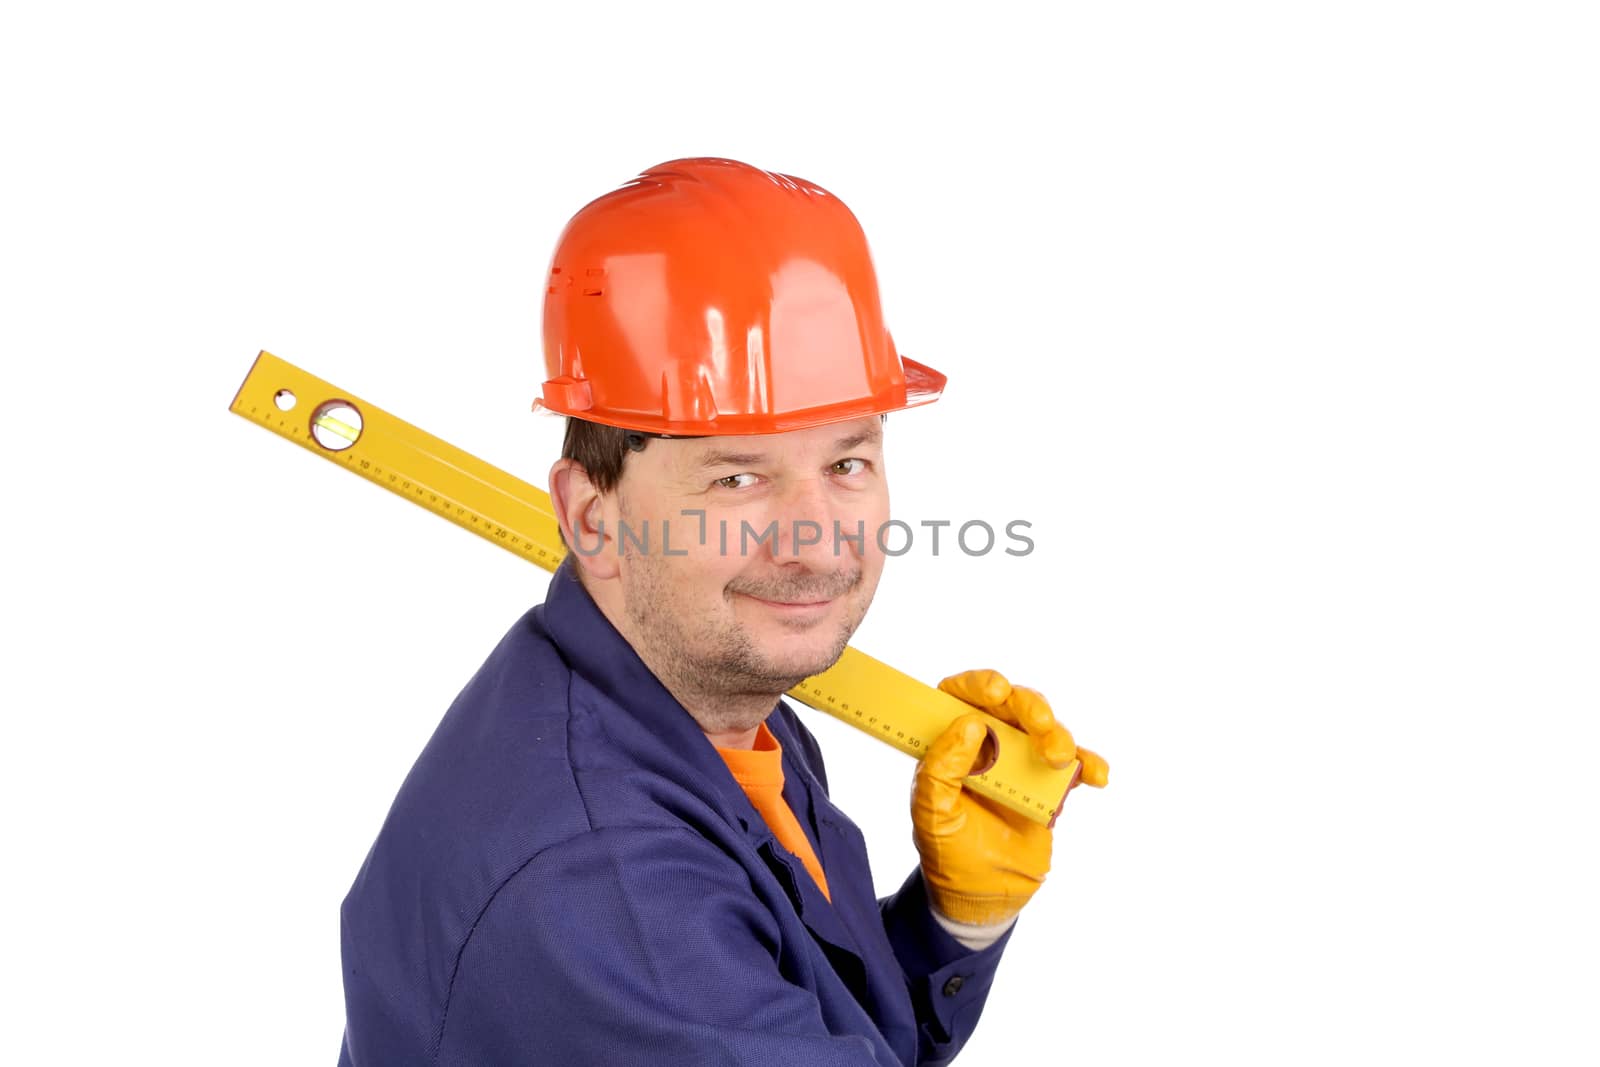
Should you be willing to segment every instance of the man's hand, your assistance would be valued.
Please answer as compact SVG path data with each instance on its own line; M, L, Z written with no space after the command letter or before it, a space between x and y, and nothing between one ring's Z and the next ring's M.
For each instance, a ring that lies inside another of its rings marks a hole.
M988 732L977 712L957 718L930 746L917 771L912 800L914 835L931 901L940 914L959 923L994 925L1016 916L1042 882L1050 867L1052 830L963 789L963 779L973 772ZM1056 721L1046 700L1035 690L1012 686L1005 677L993 670L975 670L948 677L938 688L1026 732L1040 757L1058 769L1078 758L1082 768L1068 790L1081 782L1101 788L1108 779L1108 764L1093 752L1077 747L1070 732Z

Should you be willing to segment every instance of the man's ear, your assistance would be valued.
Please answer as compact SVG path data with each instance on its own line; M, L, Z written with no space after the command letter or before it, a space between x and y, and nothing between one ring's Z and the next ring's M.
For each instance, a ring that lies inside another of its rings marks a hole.
M561 458L552 466L549 476L549 490L553 507L569 552L588 577L602 580L614 578L620 569L615 548L615 529L604 521L607 503L606 496L597 489L582 466L575 459Z

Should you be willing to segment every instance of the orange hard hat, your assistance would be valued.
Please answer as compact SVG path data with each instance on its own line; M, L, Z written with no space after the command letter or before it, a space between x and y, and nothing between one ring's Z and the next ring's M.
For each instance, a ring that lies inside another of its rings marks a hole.
M548 379L533 407L626 429L673 436L733 435L781 432L911 407L938 399L946 376L898 354L882 318L877 281L864 235L856 218L838 198L810 182L726 159L694 158L664 162L586 206L566 225L552 259L544 304L544 347Z

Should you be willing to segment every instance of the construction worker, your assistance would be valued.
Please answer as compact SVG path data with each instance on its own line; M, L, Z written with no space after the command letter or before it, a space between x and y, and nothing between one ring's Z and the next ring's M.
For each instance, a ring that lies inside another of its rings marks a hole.
M843 203L812 183L722 158L665 162L582 209L560 237L546 285L543 407L569 418L563 455L550 472L550 494L570 553L553 576L546 599L517 621L456 699L405 781L341 911L347 1021L340 1063L352 1067L443 1065L877 1067L949 1063L973 1031L1016 918L1049 870L1052 832L964 790L988 734L976 712L953 721L917 766L911 809L920 862L894 896L876 900L862 834L830 801L821 752L782 693L835 662L869 606L885 559L879 532L889 518L883 416L937 399L945 377L897 353L882 318L876 280L861 227ZM1076 745L1040 695L981 669L947 677L942 689L1025 730L1042 758L1059 767L1079 757L1084 782L1104 784L1105 761Z

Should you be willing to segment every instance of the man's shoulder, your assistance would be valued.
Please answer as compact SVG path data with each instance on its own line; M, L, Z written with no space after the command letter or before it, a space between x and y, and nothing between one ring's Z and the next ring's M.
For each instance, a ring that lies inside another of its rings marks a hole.
M568 664L544 628L541 609L535 607L513 625L454 699L400 788L368 863L386 864L392 874L441 894L475 899L544 851L592 831L622 828L690 829L703 833L723 821L671 759L658 759L655 739L640 737L638 725Z
M478 877L503 875L544 845L587 829L582 802L572 778L567 748L571 672L544 631L536 607L517 620L454 698L400 787L368 863L387 863L424 881L445 880L472 871Z

